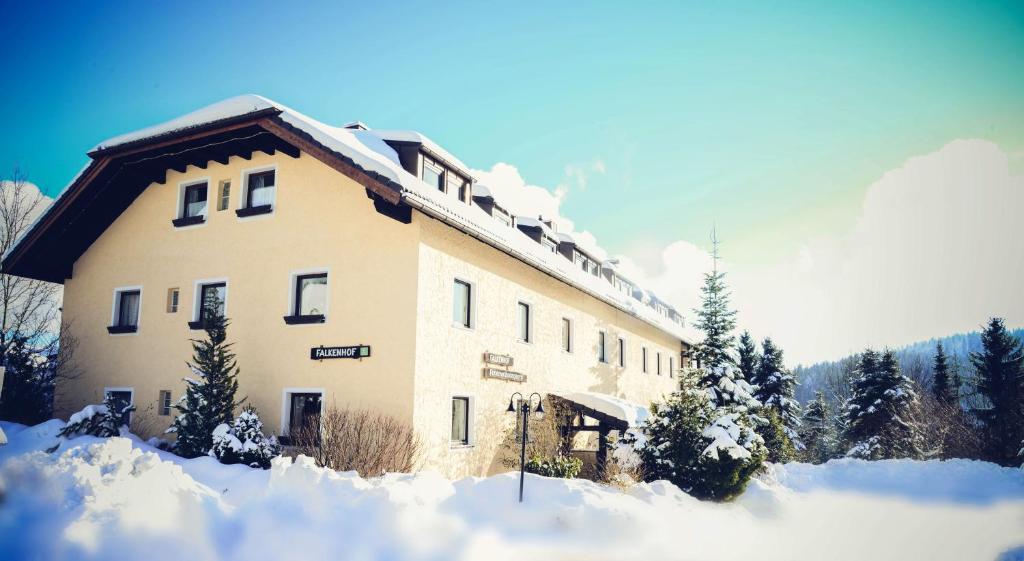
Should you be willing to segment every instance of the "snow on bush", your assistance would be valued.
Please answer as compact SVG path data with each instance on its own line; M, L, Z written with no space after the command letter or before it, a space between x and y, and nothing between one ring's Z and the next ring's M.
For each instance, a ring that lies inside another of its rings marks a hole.
M213 444L208 455L215 457L223 464L242 464L252 467L268 469L273 458L280 455L282 449L274 436L267 437L263 432L263 425L255 409L248 406L230 425L223 423L217 426L213 432Z
M126 404L108 395L103 405L88 405L80 411L71 415L66 426L60 431L60 436L68 438L85 435L103 437L118 436L125 427L122 421L130 412L135 410L134 405Z
M517 503L518 473L451 482L434 473L393 474L371 479L318 467L310 458L275 458L269 471L219 463L209 457L186 459L153 449L137 439L83 437L63 441L56 453L41 452L58 443L62 422L53 421L29 428L2 423L12 442L0 450L0 559L147 561L232 561L354 559L425 560L472 559L652 559L796 561L908 561L989 561L1006 558L1024 542L1024 472L974 461L833 461L823 465L794 464L772 466L765 481L754 480L737 502L723 505L700 502L666 481L639 484L625 491L587 481L527 476L524 504Z

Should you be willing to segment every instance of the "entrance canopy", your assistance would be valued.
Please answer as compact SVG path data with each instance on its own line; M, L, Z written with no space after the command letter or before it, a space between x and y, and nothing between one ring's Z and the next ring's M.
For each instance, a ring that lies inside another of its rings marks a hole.
M573 411L597 420L613 430L623 431L643 424L649 416L649 408L610 395L593 392L550 392L549 396L557 401L561 400Z

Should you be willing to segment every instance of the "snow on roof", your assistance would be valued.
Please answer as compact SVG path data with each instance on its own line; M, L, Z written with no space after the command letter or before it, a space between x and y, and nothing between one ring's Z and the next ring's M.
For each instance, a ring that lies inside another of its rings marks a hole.
M480 184L473 184L473 198L486 198L494 200L494 197L490 190L486 185Z
M384 140L419 142L446 160L450 155L423 135L410 131L361 130L330 126L264 97L249 94L228 99L158 125L109 139L96 146L93 150L107 149L124 144L205 125L214 122L273 108L281 112L278 117L290 125L304 132L326 148L350 159L365 171L374 172L400 187L403 200L410 205L518 258L534 267L634 316L681 340L692 343L699 339L696 333L659 314L654 310L621 293L604 279L585 272L570 261L536 243L517 228L508 228L477 206L466 204L430 186L401 166L397 153ZM517 217L518 224L540 226L552 235L552 231L537 218ZM450 163L465 166L452 156Z
M548 392L562 398L624 421L631 427L636 427L642 425L650 415L649 408L610 395L593 392Z
M475 179L470 173L470 168L463 162L426 136L416 131L408 130L394 130L372 129L369 131L383 140L401 142L409 142L421 144L430 152L437 157L458 168L461 172L465 174L475 181Z

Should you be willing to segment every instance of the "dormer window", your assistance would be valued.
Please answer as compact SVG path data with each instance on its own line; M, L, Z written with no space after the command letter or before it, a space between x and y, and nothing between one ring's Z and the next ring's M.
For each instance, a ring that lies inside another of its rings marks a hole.
M272 211L275 200L276 182L276 170L271 170L252 171L247 174L244 181L245 189L243 207L235 211L239 217L245 217L263 214L268 214Z
M452 195L458 196L459 200L464 202L468 202L468 182L455 173L449 170L446 173L447 192Z
M445 188L443 180L444 168L432 159L426 156L422 156L422 160L421 177L423 181L432 187L444 192Z
M544 247L553 253L557 252L557 244L551 239L546 237L542 237L541 242Z
M174 219L172 223L175 227L179 227L200 224L204 222L207 213L208 185L206 181L190 184L182 186L181 197L181 206L178 218Z

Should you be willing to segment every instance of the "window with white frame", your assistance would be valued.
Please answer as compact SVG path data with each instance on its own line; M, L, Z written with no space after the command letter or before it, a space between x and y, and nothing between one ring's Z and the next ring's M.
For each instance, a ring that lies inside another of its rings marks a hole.
M182 203L182 207L180 213L180 218L185 219L195 219L204 217L207 213L208 185L206 181L195 183L183 186Z
M131 413L129 408L133 403L133 394L134 392L132 388L106 388L104 392L105 398L109 398L113 403L115 409L111 413L119 416L119 421L121 425L130 425Z
M207 321L214 317L224 317L226 312L227 283L223 281L207 282L198 284L196 290L194 313L195 320L189 324L192 329L201 329L205 328Z
M454 445L460 445L465 446L470 444L470 422L471 424L470 398L465 396L452 396L452 403L451 443Z
M429 185L443 192L445 191L445 185L443 181L444 169L438 162L424 155L421 158L422 163L421 172L421 179Z
M674 357L670 356L668 359L668 367L669 375L670 377L674 377Z
M568 353L571 353L573 349L573 343L572 339L573 335L572 330L572 320L569 318L562 318L562 350Z
M112 322L108 329L109 333L131 333L137 331L140 317L141 297L141 288L137 287L125 288L115 290L113 306Z
M598 358L599 362L606 363L607 361L606 334L604 331L598 331Z
M472 285L468 282L459 279L455 279L453 285L453 324L467 329L472 328L472 317L473 311L472 296Z
M250 172L246 177L246 185L245 208L250 209L260 209L269 208L274 204L276 180L276 170L271 169L266 171Z
M169 416L172 404L172 395L170 390L160 390L158 404L159 415L164 416Z
M520 301L517 305L517 337L519 341L528 343L531 342L531 325L532 319L531 315L532 311L530 305Z
M295 391L287 393L285 402L287 408L286 417L288 421L287 434L292 443L297 438L310 442L318 442L320 430L323 399L323 394L319 391Z
M292 317L310 318L322 321L326 314L328 295L328 273L324 272L295 275L293 288L294 298L292 305Z

